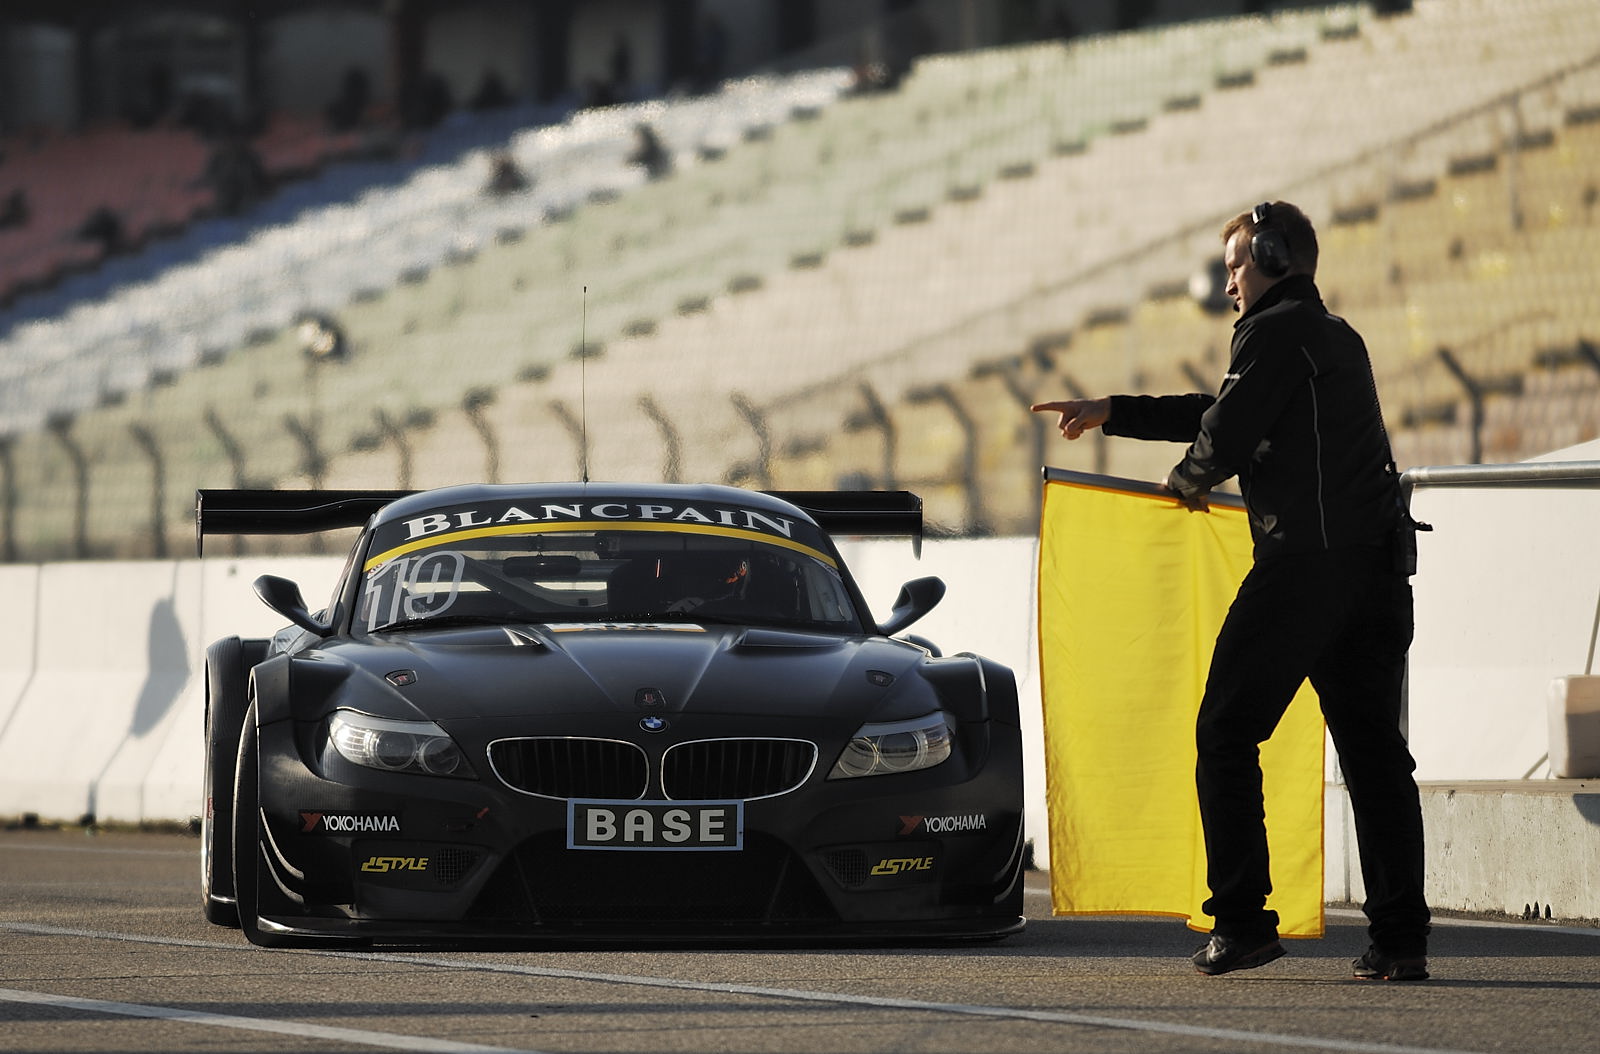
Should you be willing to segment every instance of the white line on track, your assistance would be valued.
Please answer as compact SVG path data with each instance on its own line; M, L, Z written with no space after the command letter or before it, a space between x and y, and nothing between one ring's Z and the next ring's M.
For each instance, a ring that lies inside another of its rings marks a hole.
M121 855L168 856L197 857L197 850L147 849L119 847L58 845L31 843L14 843L8 841L5 847L7 851L33 851L59 853L72 853Z
M987 1018L1082 1026L1214 1040L1278 1049L1316 1050L1347 1054L1471 1054L1447 1048L1423 1047L1206 1027L1179 1023L1016 1007L974 1005L655 977L550 968L472 958L450 959L397 953L309 950L289 953L467 971L767 998L872 1008L944 1013ZM159 937L0 921L0 930L41 935L67 936L167 946L249 952L251 948L235 943ZM354 1033L370 1037L363 1041L374 1046L387 1037L379 1033ZM503 1048L463 1047L450 1049L498 1050ZM252 1021L260 1019L224 1018L233 1021Z
M166 1007L126 1003L0 988L0 1000L112 1015L172 1021L212 1027L279 1034L301 1039L317 1039L404 1051L439 1052L446 1054L538 1054L530 1051L511 1051L506 1048L456 1042L434 1037L411 1036L259 1018L236 1016Z

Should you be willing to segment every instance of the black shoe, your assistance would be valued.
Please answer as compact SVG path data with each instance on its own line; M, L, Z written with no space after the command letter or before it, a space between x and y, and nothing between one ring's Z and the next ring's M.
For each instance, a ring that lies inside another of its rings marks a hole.
M1275 936L1263 942L1256 940L1244 940L1213 934L1207 944L1191 956L1191 961L1199 972L1209 975L1216 975L1238 970L1256 968L1285 955L1285 949Z
M1363 980L1414 981L1429 979L1426 955L1406 956L1389 955L1372 945L1366 953L1352 962L1352 973L1354 978Z

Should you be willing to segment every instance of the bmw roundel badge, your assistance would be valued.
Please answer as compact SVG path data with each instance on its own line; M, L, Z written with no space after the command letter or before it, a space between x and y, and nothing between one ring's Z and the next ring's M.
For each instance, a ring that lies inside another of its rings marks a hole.
M644 731L654 733L665 731L667 727L667 722L664 718L652 715L644 717L640 721L640 726Z

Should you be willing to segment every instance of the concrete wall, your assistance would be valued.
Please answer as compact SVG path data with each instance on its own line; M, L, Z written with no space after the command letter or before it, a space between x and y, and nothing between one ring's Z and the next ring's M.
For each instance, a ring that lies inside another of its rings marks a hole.
M1525 489L1423 486L1412 494L1413 513L1436 528L1421 537L1416 593L1417 633L1410 657L1410 735L1421 778L1432 780L1516 779L1548 776L1547 690L1551 679L1586 673L1600 598L1600 488ZM1600 461L1600 440L1537 459L1559 461Z
M0 611L0 713L0 817L33 813L48 819L75 820L90 813L100 819L125 821L184 820L199 813L203 754L204 648L212 640L233 632L266 636L284 622L256 599L249 583L267 571L298 578L312 603L329 595L342 562L331 558L241 560L212 558L204 561L92 562L0 568L0 593L10 601Z

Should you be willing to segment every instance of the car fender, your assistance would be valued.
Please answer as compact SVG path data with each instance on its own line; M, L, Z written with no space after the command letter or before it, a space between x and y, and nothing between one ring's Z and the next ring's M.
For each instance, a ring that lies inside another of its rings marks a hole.
M220 639L206 649L206 691L204 720L205 752L202 829L202 881L207 919L219 925L234 925L238 920L232 909L233 889L231 840L232 836L233 793L238 744L249 703L249 670L265 656L268 641L231 636Z
M1015 673L1011 668L991 659L971 653L961 653L970 656L977 662L982 678L989 719L1014 728L1020 728L1020 708Z

